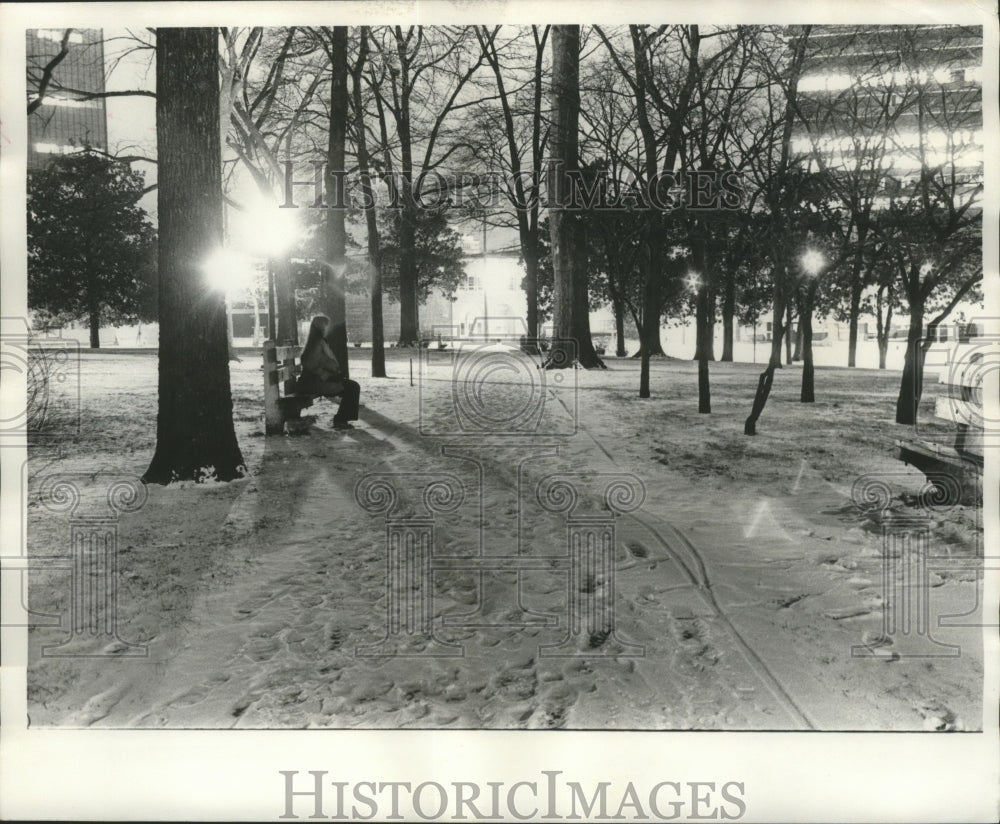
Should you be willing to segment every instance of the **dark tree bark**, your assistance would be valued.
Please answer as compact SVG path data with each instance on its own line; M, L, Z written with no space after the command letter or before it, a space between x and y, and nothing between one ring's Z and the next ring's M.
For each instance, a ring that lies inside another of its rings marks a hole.
M331 347L345 377L350 377L347 339L345 286L347 262L346 253L347 238L346 223L347 200L345 188L346 178L346 142L349 102L348 83L348 30L344 25L329 28L331 67L330 124L328 140L327 187L328 205L326 227L326 308L331 321L328 337Z
M715 361L714 350L715 300L713 291L710 285L704 284L698 287L696 306L696 339L694 360L700 360L704 357L708 361Z
M909 307L909 321L903 371L896 407L896 423L910 425L916 424L916 408L922 393L922 352L920 343L923 333L924 306L922 300L910 300Z
M706 250L706 240L702 226L695 225L692 234L692 261L700 278L696 300L696 358L698 362L698 385L699 413L711 413L709 370L708 362L711 351L711 342L712 328L709 317L714 314L710 302L710 287L707 274L708 268L708 258Z
M377 221L375 196L371 181L366 129L362 96L362 78L368 53L368 27L361 27L358 57L352 71L352 93L358 162L363 193L370 272L370 303L372 330L371 377L387 378L385 364L383 312L382 307L382 268L380 238Z
M90 348L95 349L100 349L100 309L95 307L90 310L89 317L89 338Z
M772 343L770 356L767 366L759 377L751 412L745 422L744 433L751 436L756 435L756 424L766 404L773 382L775 370L781 367L781 347L785 332L783 320L785 312L781 296L781 283L783 272L776 271L774 275L775 279L772 322Z
M697 348L699 353L698 360L698 381L699 413L711 413L709 373L709 357L711 346L711 341L710 337L712 328L708 321L708 317L710 313L709 298L709 289L706 283L701 285L697 298L697 330L698 341Z
M227 481L239 476L244 463L233 426L224 295L208 285L202 267L209 255L223 243L219 115L218 34L215 28L158 28L156 50L156 106L158 162L159 362L157 445L143 482L165 484L175 480L196 479L211 466L217 479Z
M786 335L785 342L785 360L786 364L793 364L793 340L790 331L793 325L793 312L792 301L788 300L786 307L786 316L785 327L790 333Z
M863 236L859 240L851 271L849 317L848 367L853 369L856 365L859 321L862 294L864 286L862 276L863 254Z
M401 202L399 240L399 267L400 329L399 346L417 346L419 338L419 327L417 289L416 243L417 206L413 189L414 167L410 115L411 72L410 59L401 31L397 26L397 51L402 85L397 121L401 168Z
M814 385L814 378L812 313L818 284L818 275L809 282L799 314L799 328L801 332L801 350L803 367L800 397L800 403L811 403L815 402Z
M982 278L981 272L966 280L956 291L947 305L928 325L927 335L923 336L923 320L926 308L926 298L938 281L921 282L918 264L912 264L909 281L913 288L907 290L910 309L910 319L901 385L896 407L896 423L916 425L918 407L922 396L923 380L923 370L926 354L936 339L937 329L966 295Z
M550 223L554 288L553 311L554 338L545 368L572 368L574 356L583 368L605 368L594 348L590 334L586 263L586 239L583 235L578 212L573 206L570 173L578 171L578 128L580 108L579 81L579 59L580 37L579 25L552 27L553 72L552 79L552 99L553 119L549 173Z
M734 358L734 338L736 303L736 282L735 273L732 265L728 265L724 274L723 298L722 307L723 331L723 349L721 357L721 362L732 362Z
M27 104L27 114L31 116L43 103L49 86L51 82L54 71L69 53L69 42L73 31L72 27L64 30L60 43L59 52L48 61L44 67L38 85L35 98Z

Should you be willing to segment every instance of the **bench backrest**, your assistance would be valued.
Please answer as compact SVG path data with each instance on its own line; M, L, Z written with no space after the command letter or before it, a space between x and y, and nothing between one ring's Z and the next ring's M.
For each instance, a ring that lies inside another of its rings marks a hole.
M286 394L294 392L295 382L301 368L296 362L302 351L302 346L277 346L273 341L267 340L263 349L265 380L268 385L276 386L281 385L283 390Z
M287 397L295 392L296 380L301 368L297 360L301 355L302 347L286 345L278 346L274 341L266 340L263 346L263 364L265 415L267 430L272 431L275 427L280 430L283 420L280 404L282 396Z

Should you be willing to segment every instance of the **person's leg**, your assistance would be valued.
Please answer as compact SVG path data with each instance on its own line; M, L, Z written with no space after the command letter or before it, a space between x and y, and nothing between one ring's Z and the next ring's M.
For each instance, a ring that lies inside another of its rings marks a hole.
M350 380L346 380L341 395L341 400L339 408L334 418L334 425L342 425L358 419L358 414L360 390L360 386L356 381Z

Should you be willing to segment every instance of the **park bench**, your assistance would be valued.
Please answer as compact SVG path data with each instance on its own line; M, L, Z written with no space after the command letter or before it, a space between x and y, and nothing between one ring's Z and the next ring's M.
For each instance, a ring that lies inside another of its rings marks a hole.
M263 361L265 416L265 430L268 435L284 433L285 421L299 419L303 409L312 405L315 396L310 394L301 394L297 392L297 379L301 371L301 364L297 362L303 348L296 346L277 346L273 340L266 340L263 346Z
M972 347L960 342L950 349L948 360L939 373L938 382L946 387L946 393L935 400L935 418L949 423L955 428L952 443L943 442L943 438L913 438L897 440L898 459L922 471L949 503L975 504L981 501L981 479L984 463L983 450L984 442L982 370L983 351L981 347Z

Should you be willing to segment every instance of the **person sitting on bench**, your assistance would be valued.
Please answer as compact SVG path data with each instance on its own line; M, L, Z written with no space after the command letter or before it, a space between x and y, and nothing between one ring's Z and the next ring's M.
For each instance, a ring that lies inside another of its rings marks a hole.
M353 428L350 422L358 419L360 387L358 383L343 377L339 364L327 340L330 323L329 317L320 315L313 318L301 359L302 371L297 381L296 388L297 393L330 397L341 396L341 401L338 410L333 420L334 429L349 429Z

